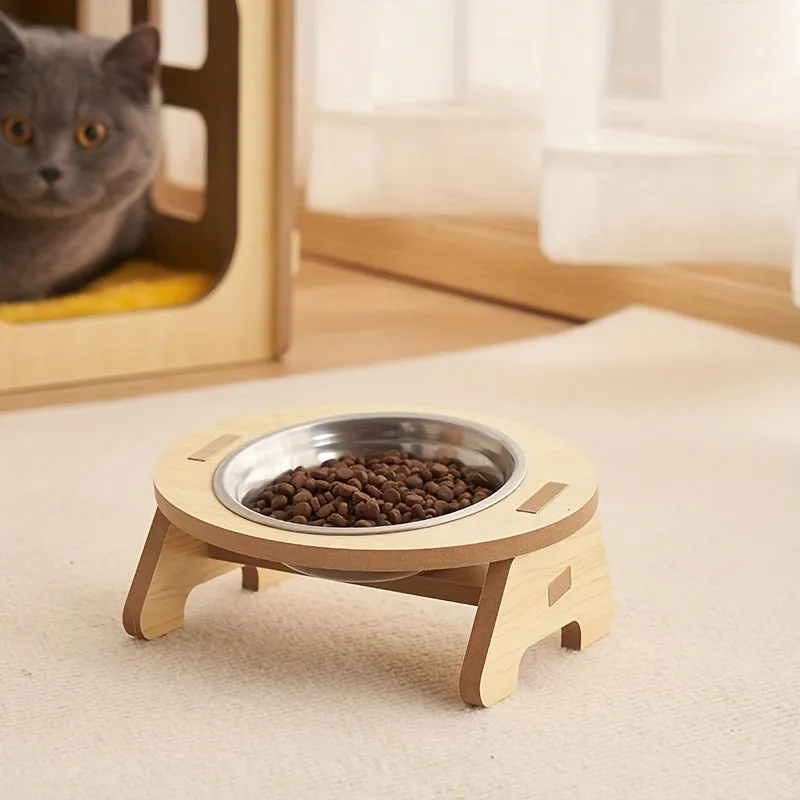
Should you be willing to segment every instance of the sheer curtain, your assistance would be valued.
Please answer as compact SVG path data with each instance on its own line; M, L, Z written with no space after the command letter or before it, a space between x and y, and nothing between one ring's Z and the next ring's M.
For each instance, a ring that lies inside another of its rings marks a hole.
M537 219L543 248L554 261L572 264L737 263L789 269L800 260L796 239L800 171L800 0L325 0L298 0L298 174L311 209L346 215L508 214ZM800 280L795 280L796 303L800 304Z

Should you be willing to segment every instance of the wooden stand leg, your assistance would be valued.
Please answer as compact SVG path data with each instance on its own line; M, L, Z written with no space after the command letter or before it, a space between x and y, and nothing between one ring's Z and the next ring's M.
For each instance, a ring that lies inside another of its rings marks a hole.
M253 566L244 566L242 569L242 589L255 592L271 587L280 583L290 577L290 573Z
M127 633L138 638L154 639L183 626L185 607L189 594L197 586L236 568L240 565L208 558L206 543L192 537L172 525L161 512L157 509L123 610L123 624Z
M596 517L576 534L548 548L490 565L479 602L461 673L460 689L462 700L471 705L490 707L513 693L517 685L519 665L529 647L561 628L563 646L573 649L584 649L609 632L613 615L613 597L600 526Z

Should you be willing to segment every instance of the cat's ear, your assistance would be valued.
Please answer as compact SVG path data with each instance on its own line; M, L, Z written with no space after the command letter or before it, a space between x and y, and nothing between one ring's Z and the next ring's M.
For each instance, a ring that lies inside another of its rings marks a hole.
M11 22L4 14L0 13L0 75L4 74L14 63L24 58L25 54L25 47L15 28Z
M150 25L140 25L116 42L104 55L102 65L106 72L115 76L121 84L136 100L145 101L149 99L159 80L161 43L159 29Z

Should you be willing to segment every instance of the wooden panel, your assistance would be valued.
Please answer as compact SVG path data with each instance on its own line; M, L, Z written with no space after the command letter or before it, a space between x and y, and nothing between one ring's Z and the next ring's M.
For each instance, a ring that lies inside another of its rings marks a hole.
M78 16L77 0L1 0L0 5L0 10L15 19L30 25L50 25L62 27L76 27Z
M72 403L93 402L235 382L379 363L403 358L420 357L555 333L571 327L565 322L409 284L403 284L377 275L306 261L299 273L292 311L296 330L291 350L281 361L248 366L236 366L60 388L0 395L0 411Z
M177 219L164 215L156 217L150 231L149 255L160 262L212 272L221 279L229 265L235 248L239 210L239 121L241 117L239 106L239 70L240 36L239 13L236 0L202 0L208 6L208 55L202 67L198 70L168 66L162 67L161 76L165 104L199 112L206 126L207 146L207 184L201 206L202 214L197 220ZM156 25L160 24L160 4L143 0L134 0L132 11L134 23L150 20ZM161 200L171 192L163 172L159 179L155 195L157 208L168 211L171 204Z
M288 296L291 274L292 207L283 202L291 174L291 159L286 157L286 129L291 120L276 121L291 106L290 85L279 70L292 60L291 0L235 0L239 18L239 53L228 52L227 72L241 75L236 102L244 124L238 126L238 178L217 169L218 181L213 186L210 173L208 213L217 208L216 219L237 231L236 248L230 268L212 293L196 303L175 308L21 325L0 324L0 393L53 386L225 365L262 362L282 354L288 342ZM215 107L208 135L211 149L212 129L220 130L237 122ZM178 219L172 224L201 229ZM232 245L224 236L218 240L228 247ZM218 164L217 157L213 151L209 157ZM211 10L223 8L212 3Z
M470 567L425 571L414 576L386 582L355 584L359 586L429 598L466 605L477 605L486 575L488 565L478 565ZM208 546L206 553L210 559L241 565L260 568L275 572L283 572L304 577L286 565L279 562L242 555L232 551L213 546Z
M783 340L800 342L800 310L793 306L789 290L789 274L785 270L728 265L706 267L573 267L551 263L539 248L537 224L526 220L487 218L351 218L300 211L300 227L304 252L310 256L324 257L455 291L578 320L594 319L632 304L641 304L679 312Z

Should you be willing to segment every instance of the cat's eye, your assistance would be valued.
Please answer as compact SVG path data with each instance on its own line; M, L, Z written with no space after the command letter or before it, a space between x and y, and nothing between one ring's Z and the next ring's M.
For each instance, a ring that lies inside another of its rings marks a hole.
M105 125L99 122L82 124L76 129L76 139L79 145L84 148L90 150L96 149L102 145L106 139L107 135L107 129Z
M18 117L9 117L3 121L3 134L6 141L15 146L27 146L33 139L34 133L33 126L28 120Z

